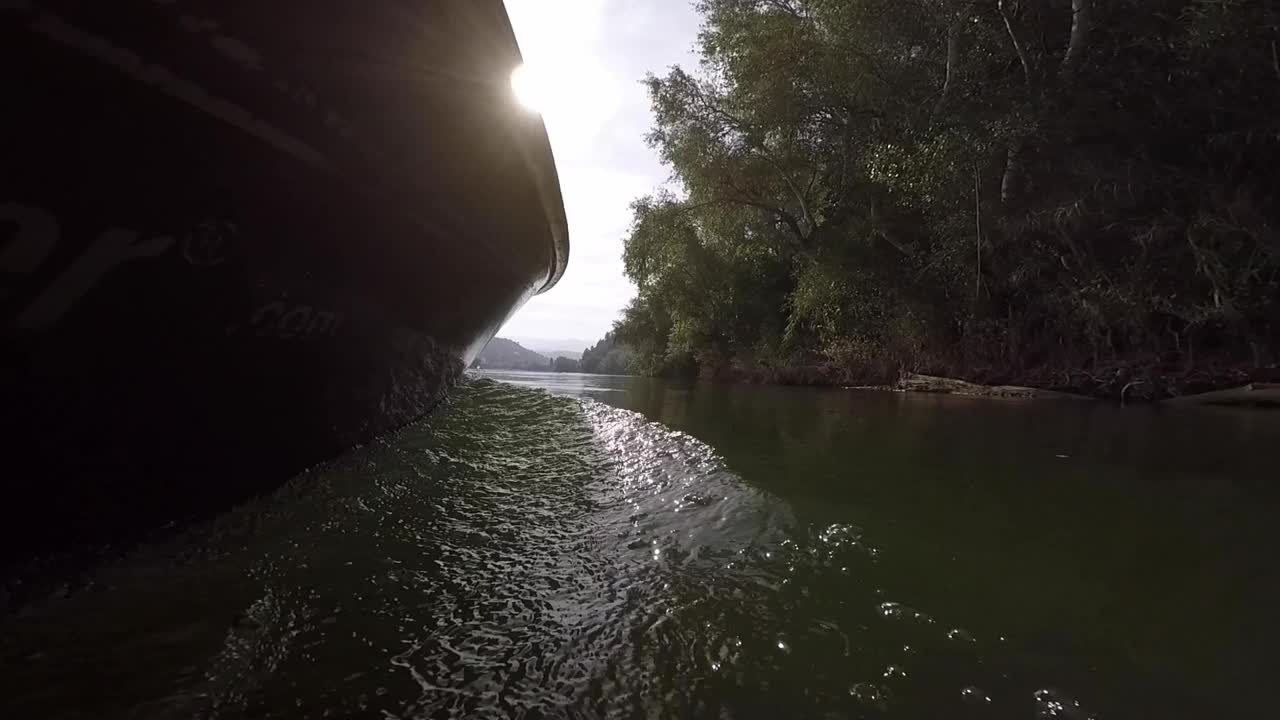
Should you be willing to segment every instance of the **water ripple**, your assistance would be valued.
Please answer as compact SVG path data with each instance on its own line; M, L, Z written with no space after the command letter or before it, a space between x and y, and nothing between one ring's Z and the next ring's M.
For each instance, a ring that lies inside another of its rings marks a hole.
M743 483L707 445L628 411L480 380L458 391L446 412L305 474L281 491L163 546L148 548L99 572L101 591L49 602L5 629L3 656L21 690L7 697L19 716L76 716L72 701L90 706L95 717L738 717L968 717L1090 717L1074 699L1015 678L971 634L900 602L883 600L878 568L888 560L851 524L799 528L786 504ZM79 687L75 700L52 688Z

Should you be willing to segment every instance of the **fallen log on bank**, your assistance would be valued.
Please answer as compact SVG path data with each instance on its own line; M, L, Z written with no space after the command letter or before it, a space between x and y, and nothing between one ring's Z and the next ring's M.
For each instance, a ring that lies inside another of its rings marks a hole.
M900 378L897 384L888 388L899 392L916 392L1005 399L1092 400L1088 396L1016 385L984 385L951 378L911 373L907 373Z

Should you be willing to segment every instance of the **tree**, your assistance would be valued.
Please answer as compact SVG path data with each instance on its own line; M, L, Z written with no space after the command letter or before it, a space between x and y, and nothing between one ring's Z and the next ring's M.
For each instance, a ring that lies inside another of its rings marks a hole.
M607 333L604 338L595 345L585 351L581 363L581 371L588 373L621 375L632 373L633 354L630 349L617 344L615 336L611 333Z
M580 361L571 358L558 356L552 359L552 371L557 372L580 372L581 368Z
M638 371L775 376L787 368L820 367L829 381L906 366L973 372L985 367L1009 374L1084 369L1091 376L1118 363L1195 366L1210 351L1228 362L1273 363L1277 349L1278 185L1265 159L1280 150L1278 11L1261 1L1123 0L1102 5L1091 0L703 0L700 73L677 69L647 79L656 119L648 140L673 171L673 188L636 201L624 263L639 292L614 332L633 349Z

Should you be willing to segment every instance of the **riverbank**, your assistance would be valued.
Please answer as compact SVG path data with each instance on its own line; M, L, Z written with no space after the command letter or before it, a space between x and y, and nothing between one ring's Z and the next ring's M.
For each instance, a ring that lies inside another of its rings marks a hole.
M1280 366L1256 367L1225 363L1192 368L1172 368L1153 363L1129 362L1086 369L1046 367L1022 370L999 368L927 367L909 370L886 363L851 366L830 362L780 367L722 367L700 373L706 379L755 384L873 388L909 392L942 393L999 398L1041 399L1088 398L1125 404L1163 402L1256 405L1280 405Z

